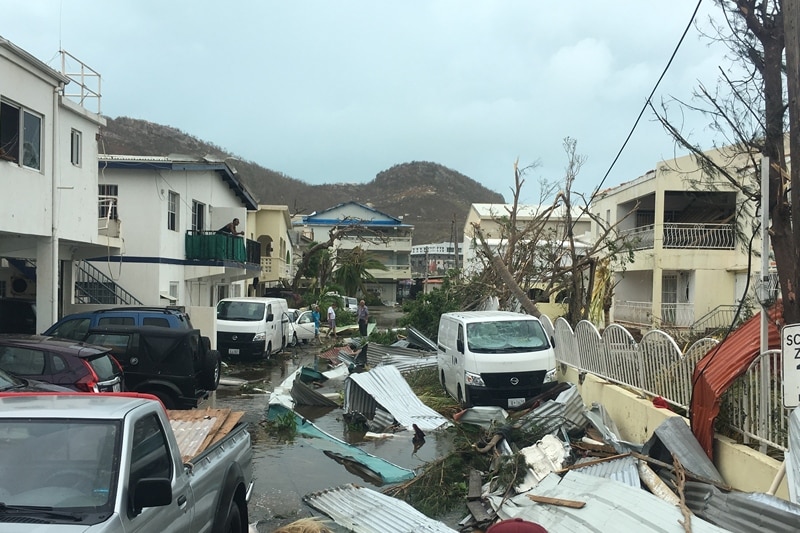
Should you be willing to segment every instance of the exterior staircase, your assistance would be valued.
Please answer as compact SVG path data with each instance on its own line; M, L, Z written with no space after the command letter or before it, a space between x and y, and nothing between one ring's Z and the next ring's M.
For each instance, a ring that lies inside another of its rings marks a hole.
M144 305L141 301L119 285L111 278L86 261L78 261L77 266L75 284L75 303L92 304L125 305Z

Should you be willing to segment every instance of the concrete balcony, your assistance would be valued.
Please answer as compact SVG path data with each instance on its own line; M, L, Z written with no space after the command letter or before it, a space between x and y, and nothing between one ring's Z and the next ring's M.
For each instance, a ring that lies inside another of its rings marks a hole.
M273 282L291 279L291 272L290 265L286 263L286 261L281 258L273 257L265 257L261 256L260 261L261 269L259 277L259 282Z

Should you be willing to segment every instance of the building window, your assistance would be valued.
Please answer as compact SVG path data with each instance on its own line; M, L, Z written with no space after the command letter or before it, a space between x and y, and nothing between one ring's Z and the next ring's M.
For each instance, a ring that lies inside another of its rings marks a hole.
M179 200L179 195L173 191L169 191L168 202L168 229L174 231L178 231L178 226L179 220L178 216Z
M106 218L116 220L118 219L117 207L118 203L118 185L104 184L100 184L98 187L99 218L104 219Z
M169 295L177 300L178 298L179 282L177 281L170 281L169 284Z
M42 117L18 106L4 101L0 103L0 158L17 163L32 169L41 170L41 138L42 134L41 127Z
M71 163L76 166L80 166L82 158L81 156L82 152L82 135L80 131L73 129L71 131Z
M191 230L195 232L202 232L205 228L205 204L193 200L192 209L192 225Z

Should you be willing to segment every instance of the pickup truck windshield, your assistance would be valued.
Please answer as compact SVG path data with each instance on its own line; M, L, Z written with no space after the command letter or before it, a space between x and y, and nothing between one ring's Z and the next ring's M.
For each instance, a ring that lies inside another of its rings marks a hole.
M119 468L119 423L115 421L0 419L0 516L12 513L16 516L34 516L54 521L76 522L94 516L112 514L115 496L116 478Z
M545 350L550 346L545 331L539 322L534 320L510 320L508 321L496 321L480 322L467 324L467 344L470 351L474 353L515 353Z
M217 307L217 319L236 321L263 321L265 318L265 304L256 302L228 301L220 301Z

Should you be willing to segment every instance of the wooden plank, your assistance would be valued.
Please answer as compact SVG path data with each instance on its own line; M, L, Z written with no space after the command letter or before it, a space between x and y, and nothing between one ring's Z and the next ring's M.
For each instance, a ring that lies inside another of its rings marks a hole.
M481 488L482 484L481 475L479 471L472 469L469 475L469 481L467 499L470 500L477 500L481 498Z
M470 512L474 518L478 523L482 523L490 521L493 519L487 512L483 504L480 500L467 501L467 507Z
M529 494L528 498L535 502L540 503L562 506L579 509L584 507L587 503L580 501L570 500L558 498L553 498L542 496Z
M212 444L220 440L230 432L236 425L241 419L244 415L244 411L231 411L226 418L219 430L213 438L210 444Z

